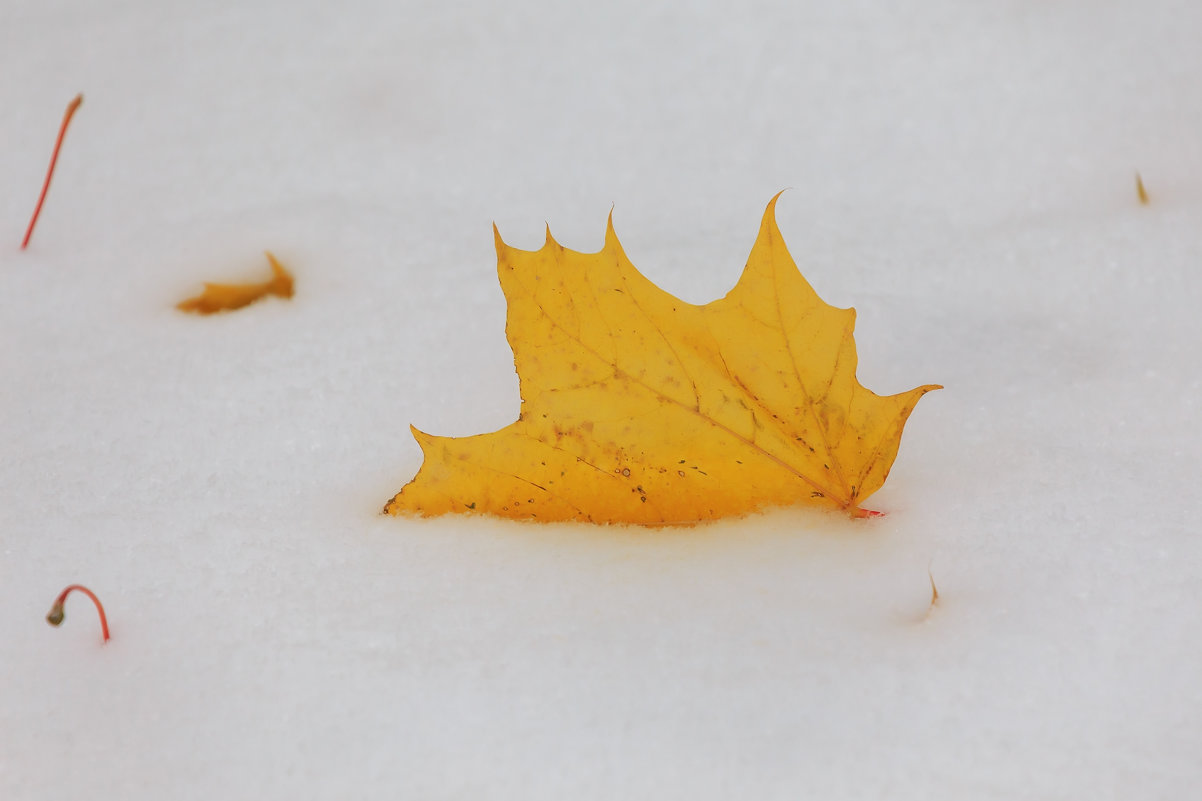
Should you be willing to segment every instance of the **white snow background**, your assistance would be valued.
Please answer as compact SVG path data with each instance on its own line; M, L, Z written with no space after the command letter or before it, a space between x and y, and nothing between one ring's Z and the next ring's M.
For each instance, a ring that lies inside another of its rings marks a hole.
M0 799L1185 799L1202 785L1202 551L1198 483L1202 378L1202 3L1148 0L721 3L246 2L6 0L0 12L0 716ZM382 518L378 511L421 464L408 424L449 436L491 431L515 420L519 403L490 224L517 248L541 246L545 220L566 247L598 250L609 210L630 259L656 283L692 302L709 302L735 284L769 197L786 186L777 219L801 270L827 302L857 308L861 382L881 394L942 382L912 415L890 481L868 504L890 514L874 522L789 510L682 530ZM298 294L207 319L173 309L204 282L265 278L267 248L295 272ZM67 100L84 92L31 248L18 250ZM102 647L92 604L74 594L59 630L43 620L56 593L79 581L105 601L114 637ZM1135 171L1141 171L1152 203L1136 200ZM942 597L929 614L928 566Z

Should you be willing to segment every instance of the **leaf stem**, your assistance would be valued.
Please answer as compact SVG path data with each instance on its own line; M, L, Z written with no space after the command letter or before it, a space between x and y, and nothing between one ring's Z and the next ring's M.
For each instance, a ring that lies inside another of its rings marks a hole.
M75 112L82 103L84 95L78 94L68 105L62 121L41 192L20 249L26 249L31 237L50 186L52 178L67 128Z
M52 625L58 627L63 621L65 616L64 609L65 600L72 591L77 590L85 594L93 601L99 616L103 638L106 643L110 638L109 629L105 612L100 600L92 591L83 585L74 584L65 588L55 601L46 619Z

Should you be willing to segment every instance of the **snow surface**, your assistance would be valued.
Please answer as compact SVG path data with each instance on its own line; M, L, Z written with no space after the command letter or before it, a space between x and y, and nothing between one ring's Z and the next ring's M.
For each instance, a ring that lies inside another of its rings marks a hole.
M1068 0L694 4L654 2L348 3L10 0L0 8L0 216L8 243L0 248L0 799L1184 799L1202 783L1202 540L1198 537L1202 322L1202 3ZM609 208L629 256L650 278L694 303L721 296L736 280L769 197L784 186L779 223L803 271L828 302L857 306L861 381L884 394L935 381L948 387L918 404L889 483L873 500L889 517L868 523L790 510L683 531L382 518L378 510L421 463L407 425L454 436L492 430L514 420L519 405L489 224L517 247L537 248L545 219L565 246L597 250ZM204 281L265 277L268 248L296 272L298 295L212 319L173 310ZM31 249L18 250L63 109L78 90L85 94ZM90 603L73 595L61 630L42 620L57 591L78 581L106 601L114 639L103 647ZM1134 172L1140 170L1153 201L1137 203ZM928 566L942 597L929 615Z

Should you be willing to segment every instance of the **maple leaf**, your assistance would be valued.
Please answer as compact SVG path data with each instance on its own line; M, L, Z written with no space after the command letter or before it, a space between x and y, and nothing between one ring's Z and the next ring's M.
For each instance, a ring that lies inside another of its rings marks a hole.
M272 278L264 283L240 285L205 283L203 294L180 302L176 307L183 311L207 314L238 309L248 305L269 295L275 295L282 298L291 298L293 294L293 278L270 252L265 252L272 270Z
M411 428L425 456L417 476L386 504L385 512L429 515L472 511L519 519L634 523L648 525L687 524L774 506L801 504L865 516L861 503L884 483L897 452L904 423L920 397L935 384L882 398L861 386L855 376L854 309L838 309L823 302L798 271L775 223L776 196L765 211L758 236L740 280L725 297L702 306L686 303L661 290L630 264L613 230L611 213L603 249L592 255L564 249L550 235L537 253L508 247L494 226L500 282L508 303L506 334L514 354L523 399L518 421L496 432L460 438L438 437Z

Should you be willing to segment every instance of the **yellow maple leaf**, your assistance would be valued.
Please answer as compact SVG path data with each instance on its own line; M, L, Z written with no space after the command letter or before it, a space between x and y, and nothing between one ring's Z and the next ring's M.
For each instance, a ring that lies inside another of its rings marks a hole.
M777 196L769 203L743 275L727 296L700 307L678 300L645 278L626 257L609 221L603 250L589 255L565 249L550 236L537 253L510 248L495 229L499 278L508 303L507 336L514 353L523 401L518 421L496 432L461 438L432 436L411 427L425 457L417 476L386 504L385 512L429 515L473 511L519 519L634 523L648 525L688 524L768 507L801 504L866 516L860 504L883 484L894 460L905 421L921 396L939 386L929 385L884 398L862 387L855 376L854 309L838 309L823 302L798 271L781 238L774 214Z
M265 252L272 270L272 278L265 282L256 284L225 284L205 283L202 294L179 302L176 307L183 311L210 314L242 308L269 295L275 295L282 298L292 298L294 290L294 281L291 275L270 252Z

